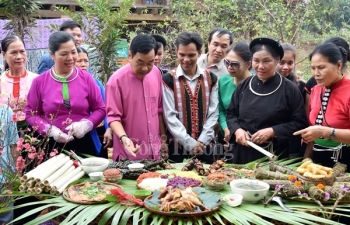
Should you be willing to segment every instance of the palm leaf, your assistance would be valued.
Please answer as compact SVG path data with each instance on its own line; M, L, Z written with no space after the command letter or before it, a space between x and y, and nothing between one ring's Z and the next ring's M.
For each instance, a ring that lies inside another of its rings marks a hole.
M98 225L102 225L106 224L109 220L116 212L121 206L117 204L115 204L115 205L108 209L106 212L101 218L98 224Z
M61 225L88 224L99 216L102 216L97 225L112 224L119 224L123 225L128 224L132 221L133 225L141 224L146 225L152 224L157 225L163 224L174 225L194 224L203 225L203 221L209 224L227 224L248 225L252 224L271 225L270 219L290 224L341 224L318 216L313 215L307 212L317 212L321 215L329 215L329 212L325 212L313 203L303 203L290 200L286 200L287 206L295 212L289 213L282 211L280 207L272 204L265 208L262 204L251 204L243 203L240 207L232 208L223 203L220 209L211 215L202 216L194 219L190 218L186 219L152 214L144 208L133 206L124 206L119 203L113 202L97 205L79 205L68 202L60 196L47 199L40 202L27 203L15 208L18 208L30 205L38 205L38 208L32 210L15 219L14 222L20 222L21 219L45 209L51 209L49 213L34 220L26 224L31 225L36 225L56 217L65 213L68 214ZM335 216L343 216L350 217L350 203L343 205L338 205L336 212L331 214ZM135 181L131 180L122 180L120 184L127 193L131 194L136 188ZM300 159L283 159L275 162L284 165L296 165L300 164ZM226 188L220 193L224 195L231 193L230 188ZM21 198L26 197L26 193L13 193ZM324 208L330 211L333 206L325 206ZM44 195L47 197L53 197L50 195Z

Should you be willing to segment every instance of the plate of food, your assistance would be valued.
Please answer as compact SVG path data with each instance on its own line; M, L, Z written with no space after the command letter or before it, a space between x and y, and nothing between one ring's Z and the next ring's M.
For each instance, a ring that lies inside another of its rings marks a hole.
M186 187L188 188L180 187L174 188L169 186L162 191L157 190L153 192L153 194L145 199L145 208L154 213L169 216L179 216L186 217L199 216L209 214L219 209L221 205L220 194L208 191L203 188L199 187Z
M63 193L63 198L68 201L71 202L79 204L98 204L108 202L105 199L107 195L111 194L110 190L112 190L118 188L122 189L122 187L118 185L113 183L103 182L83 182L85 183L75 184L77 185L72 185L65 189Z
M202 186L203 182L202 178L194 173L192 172L180 172L176 174L161 174L157 172L150 172L142 174L137 178L137 188L139 189L153 191L158 190L163 191L166 187L171 186L174 188L178 187L179 185L185 187L197 187Z

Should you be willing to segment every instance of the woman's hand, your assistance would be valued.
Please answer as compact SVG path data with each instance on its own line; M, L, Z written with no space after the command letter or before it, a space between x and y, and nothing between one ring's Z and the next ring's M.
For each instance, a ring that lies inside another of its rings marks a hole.
M65 128L65 129L69 131L68 134L69 135L74 136L79 139L83 137L89 132L93 129L93 124L90 120L84 119L83 119L78 122L74 122Z
M311 126L302 130L296 132L292 134L296 136L298 135L302 135L301 136L304 140L308 142L312 142L321 137L328 137L331 132L331 128L315 125L317 126Z
M266 129L262 129L253 134L251 138L252 141L257 144L262 144L267 141L274 137L275 135L274 130L271 128L264 128Z
M225 128L224 131L224 139L223 139L227 145L228 143L229 145L230 135L230 130L227 128Z
M249 136L247 132L240 128L235 131L236 141L237 143L248 147L249 145L248 146L247 140L250 140Z
M112 146L113 141L113 137L112 130L111 128L108 128L104 134L103 144L104 144L103 148L107 148Z

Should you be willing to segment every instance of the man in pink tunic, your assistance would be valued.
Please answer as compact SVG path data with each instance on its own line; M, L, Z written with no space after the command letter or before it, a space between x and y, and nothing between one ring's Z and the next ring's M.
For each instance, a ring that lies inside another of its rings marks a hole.
M154 64L155 55L157 51L155 39L148 35L140 34L133 39L131 43L128 57L129 63L118 70L111 76L106 86L106 106L108 122L113 131L113 160L119 160L124 158L128 158L132 160L141 159L160 159L161 140L160 133L164 134L162 99L162 79L160 71Z

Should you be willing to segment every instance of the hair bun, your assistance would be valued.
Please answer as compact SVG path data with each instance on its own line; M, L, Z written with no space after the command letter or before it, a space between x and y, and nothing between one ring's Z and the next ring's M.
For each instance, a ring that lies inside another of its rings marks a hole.
M341 46L338 46L338 47L343 55L348 57L348 53L349 54L346 50L346 49Z

